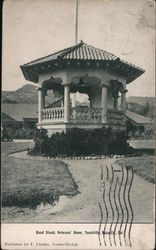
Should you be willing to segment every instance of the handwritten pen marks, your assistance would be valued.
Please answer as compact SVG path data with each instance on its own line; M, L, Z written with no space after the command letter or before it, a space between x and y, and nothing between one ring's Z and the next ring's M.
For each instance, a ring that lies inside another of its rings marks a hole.
M130 198L130 193L132 185L134 175L132 166L124 168L121 166L113 164L115 165L111 166L100 166L101 174L100 178L101 184L100 188L101 196L99 203L100 216L99 231L98 238L100 246L112 246L110 247L119 246L121 247L124 246L132 247L131 238L131 229L134 216Z

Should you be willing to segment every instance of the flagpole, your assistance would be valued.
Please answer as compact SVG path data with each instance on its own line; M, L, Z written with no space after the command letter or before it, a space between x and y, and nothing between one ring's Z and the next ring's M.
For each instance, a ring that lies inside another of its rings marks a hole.
M78 42L78 0L76 0L76 12L75 27L75 44L79 43ZM76 93L74 93L73 98L73 105L71 106L76 107Z
M75 27L75 44L77 44L78 40L78 0L76 0L76 14Z

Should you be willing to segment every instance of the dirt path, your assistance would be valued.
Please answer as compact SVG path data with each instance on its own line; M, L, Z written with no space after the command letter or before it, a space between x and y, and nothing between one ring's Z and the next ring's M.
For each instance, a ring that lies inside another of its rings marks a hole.
M69 170L78 186L80 193L73 197L60 197L59 203L54 206L48 205L44 206L41 204L36 210L24 209L24 212L18 213L18 217L15 218L15 221L23 222L74 222L80 222L99 223L100 219L100 215L99 202L102 198L101 187L101 166L106 176L106 164L110 170L112 164L118 169L121 167L117 164L115 164L115 159L100 159L98 160L64 160L68 165ZM152 216L153 207L154 185L146 181L140 177L134 174L134 177L131 192L131 201L134 214L134 218L133 222L137 223L144 222L153 222L153 214ZM20 209L16 208L12 208L15 214ZM107 203L108 196L106 200Z
M66 204L65 204L61 215L61 213L55 216L55 221L66 221L87 222L99 222L100 214L99 206L99 202L101 199L101 183L100 179L101 171L100 165L105 169L106 165L110 168L114 164L115 160L113 159L104 159L106 160L101 160L81 161L83 160L75 161L65 161L68 165L70 171L78 186L81 193L77 196L70 199L72 200ZM133 209L134 215L134 222L152 222L152 214L154 202L153 203L154 189L154 185L144 180L140 177L134 174L134 177L131 192L131 201ZM116 168L119 168L118 164L116 164Z

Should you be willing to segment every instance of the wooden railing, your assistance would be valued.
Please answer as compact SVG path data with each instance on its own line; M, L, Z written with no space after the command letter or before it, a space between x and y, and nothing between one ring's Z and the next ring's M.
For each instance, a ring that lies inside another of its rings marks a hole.
M108 109L107 112L107 123L111 125L111 124L114 125L124 125L124 112L120 110L118 110Z
M55 108L47 109L43 109L41 110L42 114L42 120L45 121L64 121L64 108L60 107L62 108Z
M80 107L74 107L76 108L71 108L70 117L70 121L74 122L78 122L99 123L101 122L101 108L96 108Z
M100 124L101 122L101 117L102 109L100 108L96 108L80 107L70 108L70 121L68 122L74 123L78 122L87 123L93 123ZM42 121L53 121L51 122L60 121L64 122L64 107L62 107L58 108L44 109L41 110L42 114ZM124 115L123 111L118 110L108 109L107 112L107 123L111 125L124 125Z

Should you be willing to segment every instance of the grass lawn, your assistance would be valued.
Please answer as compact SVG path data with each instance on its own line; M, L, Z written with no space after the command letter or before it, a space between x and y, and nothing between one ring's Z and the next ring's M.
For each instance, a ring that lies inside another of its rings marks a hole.
M131 165L133 167L134 173L135 173L140 176L144 179L152 183L156 182L155 181L155 176L154 165L155 167L154 160L154 156L148 155L146 156L136 157L132 157L124 158L121 160L117 160L118 163L123 165L123 167Z
M11 153L20 150L25 149L29 146L30 147L34 144L26 142L21 143L9 142L3 142L2 145L2 153L1 162L2 166L1 170L2 176L2 206L5 207L17 206L22 207L29 207L34 208L41 203L52 203L56 200L58 200L60 195L75 195L78 193L77 186L72 177L70 173L66 164L60 161L50 160L32 160L12 158L8 156Z

